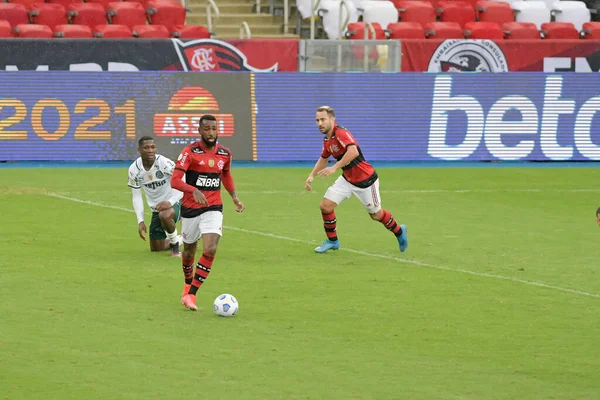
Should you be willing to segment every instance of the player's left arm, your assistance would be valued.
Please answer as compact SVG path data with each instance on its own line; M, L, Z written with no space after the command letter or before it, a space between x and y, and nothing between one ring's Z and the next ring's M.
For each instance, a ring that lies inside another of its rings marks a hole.
M230 195L233 201L236 206L236 212L242 212L245 208L243 204L239 199L236 191L234 182L233 177L230 170L231 164L231 157L224 167L222 171L222 175L221 177L223 185Z

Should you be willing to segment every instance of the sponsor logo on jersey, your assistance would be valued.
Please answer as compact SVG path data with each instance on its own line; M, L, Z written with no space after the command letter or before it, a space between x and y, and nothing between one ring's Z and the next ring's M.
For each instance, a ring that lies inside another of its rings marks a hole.
M201 175L197 177L196 186L199 188L216 188L220 187L221 182L220 178L212 178L208 177L205 175Z
M161 187L166 184L167 181L165 180L161 180L163 181L157 181L146 184L144 184L145 187L151 190L157 189L157 188Z

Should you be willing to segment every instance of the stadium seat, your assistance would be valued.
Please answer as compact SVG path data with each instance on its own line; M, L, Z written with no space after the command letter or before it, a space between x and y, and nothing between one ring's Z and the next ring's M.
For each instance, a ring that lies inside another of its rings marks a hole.
M325 0L320 3L321 4L316 14L322 17L323 28L329 39L340 39L340 33L343 37L346 31L346 27L339 28L340 18L339 19L340 11L340 2L336 0ZM352 3L348 3L350 10L350 16L349 23L354 22L358 20L358 12ZM344 6L343 11L343 20L347 15L347 10Z
M494 22L487 22L473 21L465 24L464 30L465 32L465 37L471 39L479 39L500 40L504 39L504 34L502 30L498 24Z
M210 38L211 34L205 26L195 25L179 25L173 27L171 31L171 36L176 38L189 39L195 39Z
M21 24L29 24L29 16L26 7L22 4L0 3L0 20L5 20L9 22L11 26L15 26Z
M462 29L464 26L467 22L475 21L475 12L473 7L469 4L457 1L440 1L438 10L440 17L440 22L455 22L459 24Z
M541 31L544 39L580 39L580 34L572 23L564 22L550 22L542 24Z
M105 9L101 4L95 3L73 3L68 6L67 11L71 24L78 25L86 25L91 28L97 25L106 24L107 22Z
M418 22L423 25L429 22L436 22L436 13L431 3L423 1L403 0L395 0L394 3L398 11L398 14L401 22Z
M511 7L508 3L493 1L479 1L475 9L476 13L476 20L483 22L494 22L500 25L500 26L506 22L514 22L514 13Z
M388 1L366 1L360 4L362 8L358 9L358 13L362 12L362 16L363 22L376 23L383 27L387 27L391 23L398 22L398 12L392 2Z
M164 25L171 31L174 26L185 25L186 17L186 12L184 7L178 2L171 0L151 0L146 3L146 13L151 24Z
M31 23L36 24L46 25L52 30L56 25L67 24L68 20L67 14L64 6L60 4L50 3L37 3L30 5L29 12Z
M131 28L135 26L143 25L147 23L146 12L142 4L135 2L111 2L107 10L107 13L109 17L109 23L116 24L126 25Z
M541 39L540 33L535 24L534 23L518 22L508 22L503 24L502 29L505 35L505 39Z
M0 37L3 38L14 37L13 33L14 33L11 26L9 22L5 20L0 20Z
M94 3L102 5L103 9L105 9L106 10L111 2L116 1L114 0L85 0L86 3Z
M140 38L170 38L169 30L165 26L161 25L138 25L133 27L133 36Z
M94 37L101 38L133 38L132 30L125 25L107 24L103 24L94 26L93 33Z
M424 26L425 32L427 38L442 39L464 39L464 33L460 25L456 22L432 22L434 23L429 23Z
M349 23L347 27L346 38L351 39L361 40L366 38L372 40L385 40L386 36L385 32L379 23L372 23L370 24L363 22L352 22L354 23ZM368 24L372 27L372 30L368 28ZM376 35L373 38L373 32ZM365 36L365 31L366 33L367 36Z
M83 0L46 0L47 3L57 4L61 4L62 5L67 9L70 4L75 3L83 3Z
M550 22L551 18L550 11L542 1L533 0L531 1L518 1L513 3L512 6L515 13L515 22L530 22L535 24L538 30L540 30L543 23Z
M591 14L585 3L578 1L572 1L563 0L557 1L552 5L551 11L551 15L554 15L554 22L569 22L573 24L578 31L583 30L583 24L591 21Z
M595 21L593 22L588 22L584 24L583 25L582 34L583 32L583 38L586 39L596 40L600 40L600 22Z
M13 28L13 29L17 37L28 38L52 38L53 36L52 30L46 25L32 24L19 24Z
M43 2L43 0L10 0L9 2L13 4L22 4L28 8L29 8L31 4Z
M425 32L423 27L420 23L416 22L398 22L389 24L386 31L390 39L425 39Z
M59 25L54 28L54 36L60 38L93 38L92 32L90 27L86 25L70 25Z

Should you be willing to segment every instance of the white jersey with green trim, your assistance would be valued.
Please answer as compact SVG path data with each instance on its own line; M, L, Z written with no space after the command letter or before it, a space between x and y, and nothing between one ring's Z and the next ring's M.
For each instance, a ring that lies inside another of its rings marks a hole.
M134 189L139 189L143 188L146 195L146 200L149 207L154 211L157 204L163 201L168 201L172 204L176 203L183 197L183 193L171 187L170 180L175 166L174 162L166 157L157 154L153 165L149 170L145 170L140 156L133 162L129 168L129 175L128 186Z

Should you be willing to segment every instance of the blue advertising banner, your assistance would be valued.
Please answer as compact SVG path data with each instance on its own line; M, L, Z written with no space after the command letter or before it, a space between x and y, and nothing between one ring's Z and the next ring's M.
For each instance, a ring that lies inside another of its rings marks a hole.
M256 122L258 161L315 160L320 156L322 134L318 130L314 119L316 107L323 105L332 106L336 111L337 122L353 133L367 159L372 161L455 160L530 160L549 161L600 160L600 76L596 74L580 74L570 73L442 74L403 73L399 74L294 74L256 75Z
M251 89L251 74L226 73L208 74L173 72L119 73L71 72L61 71L39 72L9 72L0 74L0 161L26 160L31 161L111 161L132 160L137 157L137 138L148 135L155 138L159 153L171 158L176 158L185 145L200 138L197 133L198 121L203 114L212 114L217 117L221 144L232 149L237 159L251 160L253 156ZM230 96L232 90L239 95Z

